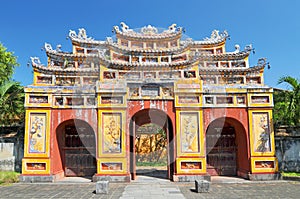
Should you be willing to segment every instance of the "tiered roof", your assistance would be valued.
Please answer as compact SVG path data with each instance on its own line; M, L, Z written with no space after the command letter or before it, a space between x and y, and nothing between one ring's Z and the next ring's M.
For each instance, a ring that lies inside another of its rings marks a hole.
M232 61L245 60L249 55L252 50L251 44L241 51L239 46L236 46L236 51L232 52L210 53L205 52L205 49L216 47L222 47L226 40L229 36L227 31L221 32L214 30L210 36L200 41L195 41L189 38L184 40L180 40L183 32L183 28L173 24L166 30L162 30L153 26L149 25L139 29L130 29L126 24L122 22L120 28L115 25L113 29L117 39L125 39L129 41L133 41L152 42L165 40L166 41L178 41L177 46L162 48L133 48L135 47L121 45L118 41L114 41L110 36L106 41L99 41L87 36L85 29L81 28L77 34L74 30L70 30L69 36L74 46L92 49L94 52L90 54L86 53L66 52L61 51L60 46L55 49L48 43L45 44L45 50L49 60L48 67L41 64L38 58L32 58L32 67L40 71L67 72L95 72L99 71L99 66L92 68L57 66L51 61L54 60L65 61L69 62L73 60L96 60L101 64L113 69L129 69L143 66L152 67L158 69L161 67L177 68L188 67L202 61ZM111 51L128 56L138 56L142 55L151 56L168 55L166 56L186 55L186 59L184 60L164 62L134 62L122 60L113 60L110 53ZM237 67L233 68L205 68L203 67L198 70L207 72L210 71L234 71L241 70L245 71L260 70L265 66L265 61L264 63L260 63L255 67L250 68L246 67L241 68Z

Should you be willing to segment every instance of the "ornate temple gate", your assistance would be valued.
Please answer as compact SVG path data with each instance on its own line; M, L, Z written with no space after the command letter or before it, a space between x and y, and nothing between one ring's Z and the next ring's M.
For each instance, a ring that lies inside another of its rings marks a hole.
M62 142L63 146L61 146L62 152L64 159L63 161L64 163L65 176L90 176L94 175L97 169L96 169L95 146L96 148L95 141L95 136L91 128L82 126L81 124L76 125L72 123L65 126L64 131L64 142Z
M130 29L123 21L120 26L114 26L113 31L115 35L101 42L87 36L85 29L79 29L78 33L71 30L68 37L72 43L72 52L63 52L58 44L56 49L46 42L44 48L48 58L47 64L43 65L38 57L31 57L34 74L33 84L25 88L25 106L26 110L24 156L22 164L22 181L52 181L67 176L93 176L93 180L128 181L135 178L135 165L134 148L136 125L140 126L147 123L156 123L168 133L168 165L169 179L176 181L191 181L211 175L236 175L246 178L254 179L278 177L277 160L275 156L274 135L272 120L273 90L264 84L263 72L267 63L265 58L259 59L256 66L250 68L248 58L253 48L247 45L243 51L238 44L234 52L226 52L225 44L229 33L214 30L210 36L201 40L194 40L183 35L184 29L173 24L166 29L158 29L150 25L136 29ZM226 118L223 124L215 123L216 118ZM74 123L74 119L81 120L80 126ZM212 130L205 130L210 126Z
M221 127L217 128L210 134L206 135L207 147L207 171L212 175L217 175L236 176L236 154L235 133L235 129L230 126L228 127Z

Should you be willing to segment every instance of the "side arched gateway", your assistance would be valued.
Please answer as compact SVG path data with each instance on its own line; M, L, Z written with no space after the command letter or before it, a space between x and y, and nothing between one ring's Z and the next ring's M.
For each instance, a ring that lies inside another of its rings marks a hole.
M248 148L246 132L242 124L238 120L231 118L227 117L223 117L214 120L211 122L206 130L206 143L207 165L207 173L211 175L215 175L234 176L238 175L238 171L240 170L244 171L248 163L249 165L247 154Z
M90 177L94 175L97 171L96 160L96 142L94 130L92 128L87 122L80 120L76 119L76 120L71 119L66 121L62 123L58 126L56 131L60 154L61 160L58 164L61 164L64 171L64 176L86 176Z

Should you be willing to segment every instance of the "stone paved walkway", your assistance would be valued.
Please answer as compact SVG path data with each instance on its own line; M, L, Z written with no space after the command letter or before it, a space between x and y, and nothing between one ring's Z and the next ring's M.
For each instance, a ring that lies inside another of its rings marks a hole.
M172 199L183 199L185 198L176 184L165 179L155 178L150 177L146 176L138 176L138 179L126 186L121 198L119 199Z
M33 198L37 199L50 198L92 198L115 199L119 198L124 199L142 199L153 198L158 199L169 198L176 199L185 198L189 199L214 198L226 198L230 199L245 198L292 198L296 199L300 198L300 182L286 181L273 181L259 182L247 181L239 179L228 181L228 179L216 180L211 184L211 193L196 193L194 190L194 183L176 183L161 179L152 179L148 177L144 177L130 183L109 183L109 195L95 194L95 183L87 182L81 182L71 183L68 181L57 183L47 183L39 184L35 183L29 184L18 183L8 186L0 186L0 198L10 199L13 198Z

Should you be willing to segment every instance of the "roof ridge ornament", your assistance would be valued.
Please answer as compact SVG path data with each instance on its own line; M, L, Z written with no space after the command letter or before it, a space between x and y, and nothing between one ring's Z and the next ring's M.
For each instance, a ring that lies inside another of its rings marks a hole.
M237 44L235 46L236 51L235 49L234 53L239 53L240 51L240 46L241 45Z
M252 44L247 45L245 47L245 51L251 52L252 51L254 55L255 53L255 48L253 48Z
M171 33L175 32L177 28L177 24L173 23L172 25L168 27L169 32L171 32Z
M126 22L122 22L120 23L122 30L122 32L126 32L133 31L133 30L128 28L130 27L124 23Z
M56 47L56 49L53 49L51 44L50 44L46 42L45 41L44 48L41 49L44 50L47 52L51 51L58 52L62 52L61 47L62 47L61 44L58 44Z
M41 63L39 57L30 57L32 64L33 65L41 65Z
M147 25L149 26L145 26L141 28L141 33L144 34L151 34L149 35L153 34L157 34L158 33L158 29L155 27L151 25Z
M51 44L45 42L44 47L45 50L48 51L53 51L53 49L51 45Z
M263 58L259 58L258 61L257 65L259 66L263 66L267 64L266 60L268 59L264 57Z
M223 32L219 33L221 31L217 30L213 30L209 39L208 37L204 38L204 41L216 41L221 40L225 38L229 37L228 33L225 29Z
M91 41L94 40L93 38L89 37L87 37L86 30L83 28L79 28L78 34L77 36L76 31L72 30L69 30L69 37L72 39L78 39Z

